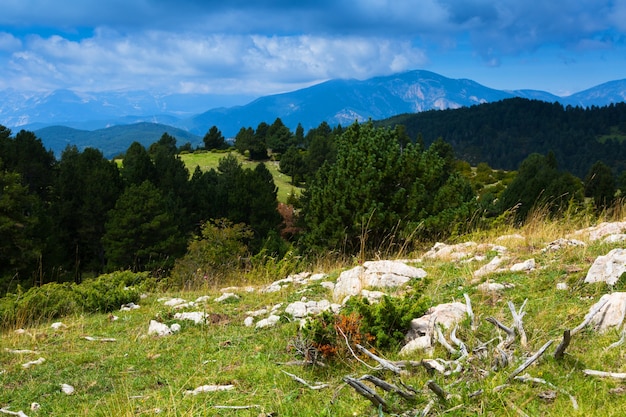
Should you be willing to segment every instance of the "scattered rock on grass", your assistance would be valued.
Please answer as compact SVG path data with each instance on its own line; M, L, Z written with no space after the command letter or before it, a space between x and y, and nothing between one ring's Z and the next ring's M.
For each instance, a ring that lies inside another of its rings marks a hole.
M620 248L611 250L607 255L597 257L587 274L584 283L606 282L609 285L615 285L623 273L626 272L626 250Z
M363 289L374 287L386 288L387 287L400 287L406 284L410 280L414 278L424 278L427 274L423 269L410 266L398 261L393 261L386 260L382 261L368 261L361 265L341 273L334 288L333 296L335 300L342 300L345 302L348 296L359 295Z
M517 263L511 266L510 269L511 272L528 272L532 271L536 268L536 264L535 260L531 258L523 262Z
M207 314L204 312L182 312L180 313L176 313L174 314L174 318L178 320L190 320L194 322L196 324L204 323L205 322L207 318Z
M149 325L148 334L149 335L156 335L160 337L166 336L172 334L172 332L170 328L166 324L158 322L154 320L151 320Z
M75 390L76 389L72 386L68 384L61 384L61 391L67 395L71 395L74 394Z
M607 300L606 304L598 311L591 320L591 323L598 332L604 332L612 328L622 326L626 313L626 292L617 292L603 295L598 302L590 308L590 312L595 306Z
M278 323L280 319L280 317L272 314L267 318L261 320L257 322L255 327L257 328L261 328L272 327Z
M27 369L35 365L39 365L44 363L46 361L45 358L41 357L36 360L27 362L27 363L22 364L23 369Z
M234 293L231 293L227 292L222 295L214 300L216 302L222 302L230 300L236 300L240 298L239 296Z
M541 251L543 252L560 250L566 247L575 246L586 246L585 242L575 239L570 239L560 238L547 244L545 248Z

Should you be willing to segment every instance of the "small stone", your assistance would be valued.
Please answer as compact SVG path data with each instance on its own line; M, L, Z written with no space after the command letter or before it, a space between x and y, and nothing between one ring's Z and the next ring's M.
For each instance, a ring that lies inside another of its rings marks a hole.
M260 320L256 325L255 327L258 328L262 328L271 327L275 325L279 322L280 318L279 316L275 315L270 315L268 318Z
M556 288L558 290L569 290L569 288L568 284L564 282L559 282L561 283L557 283Z
M53 329L58 330L62 328L68 328L66 327L68 326L61 322L54 322L56 323L52 323L50 327Z
M170 328L167 325L154 320L151 320L149 325L148 334L149 335L156 335L160 337L166 336L171 334L172 332Z
M177 323L175 323L170 326L170 330L174 333L179 332L181 329L181 325Z
M244 325L247 327L251 327L254 323L254 318L252 316L248 316L244 321Z
M67 395L72 395L75 391L74 387L68 384L61 384L61 391Z

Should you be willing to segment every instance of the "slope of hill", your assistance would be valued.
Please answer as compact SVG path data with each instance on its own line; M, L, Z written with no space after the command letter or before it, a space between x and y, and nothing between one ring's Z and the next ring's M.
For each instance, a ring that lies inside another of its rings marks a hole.
M88 415L109 416L153 415L290 416L472 415L621 416L626 408L623 381L625 370L619 325L599 334L596 330L597 317L608 315L608 308L594 316L587 314L607 294L622 296L623 281L613 285L583 282L595 259L621 244L605 242L602 234L570 234L574 229L566 221L556 224L536 222L528 227L504 231L507 235L471 236L474 241L417 254L409 263L424 269L427 278L412 280L398 292L392 288L382 289L398 303L415 288L428 299L427 307L452 303L463 311L455 326L433 336L431 350L417 350L404 356L395 349L373 349L370 339L357 340L362 322L350 315L330 315L339 318L328 334L338 333L325 343L336 343L338 356L323 357L314 343L303 336L298 307L329 305L339 274L355 265L332 265L313 280L306 269L299 269L286 280L279 267L265 270L251 282L252 274L235 274L239 279L194 291L160 292L153 287L140 299L139 279L120 292L137 294L136 302L98 314L78 313L52 320L24 315L19 323L0 329L0 406L15 415ZM48 298L43 295L67 295L72 289L68 284L40 288L40 297L30 297L32 305L52 311L55 302L63 305L63 298ZM370 401L346 384L347 376L355 377L373 393ZM359 342L386 360L379 363L367 356L355 358ZM569 337L561 356L555 354L566 330ZM512 268L532 259L532 267L523 270ZM445 317L432 318L433 326L444 321ZM614 224L616 234L625 224ZM103 284L102 291L113 290ZM466 307L471 301L472 315Z
M75 145L81 150L87 147L99 148L108 159L126 151L132 142L136 141L147 147L158 140L165 132L175 137L179 146L187 142L191 143L194 147L202 143L202 138L185 131L171 126L153 123L142 122L133 124L117 126L91 131L75 129L63 126L54 126L42 128L34 132L42 141L46 147L54 151L57 156L69 145Z

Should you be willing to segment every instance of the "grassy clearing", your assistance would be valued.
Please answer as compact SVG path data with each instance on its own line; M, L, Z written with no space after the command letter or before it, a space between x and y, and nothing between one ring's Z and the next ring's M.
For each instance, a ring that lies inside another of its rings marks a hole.
M221 303L211 301L190 310L209 312L211 320L202 326L183 321L180 333L161 338L146 335L151 318L171 324L174 310L162 304L160 297L181 297L191 301L202 295L221 296L219 289L149 295L138 310L113 313L120 318L113 322L108 314L76 315L60 320L68 326L54 331L47 322L27 329L25 333L17 334L14 327L4 330L0 338L0 406L15 411L22 410L28 415L123 416L153 415L180 416L253 416L268 415L291 416L374 416L398 414L380 412L341 381L344 375L358 376L375 372L356 360L342 360L320 369L285 364L295 359L287 347L298 331L298 323L285 316L276 327L264 329L243 326L246 312L284 303L300 300L304 296L316 300L332 297L330 292L317 284L305 288L288 286L278 293L236 291L240 299ZM474 332L466 321L456 333L471 349L501 335L485 318L493 316L508 326L513 322L506 302L513 301L518 308L528 298L523 320L529 343L525 349L515 341L515 360L502 370L491 370L495 357L480 358L472 352L462 373L450 375L429 374L421 365L410 369L401 381L417 390L416 400L410 404L389 394L381 394L392 404L404 409L423 410L434 397L435 401L429 415L464 416L540 416L623 416L626 409L626 389L621 381L583 376L584 368L626 373L626 348L605 349L621 337L617 330L599 336L587 329L574 336L563 360L557 361L551 356L565 329L576 327L600 296L612 290L605 285L589 285L582 282L594 258L620 245L589 241L586 247L570 247L551 252L540 252L547 243L586 225L586 221L563 223L535 220L522 229L476 234L467 238L479 243L494 243L497 237L518 232L522 237L505 239L497 243L509 247L507 265L534 257L539 267L530 273L500 272L476 280L471 273L495 255L487 252L488 260L465 263L430 259L413 263L427 270L430 278L425 294L436 304L463 300L463 293L470 295L478 326ZM554 386L506 380L512 371L550 339L556 341L547 353L525 371L533 377L543 379ZM235 284L260 286L285 276L258 273L241 276ZM476 283L487 280L516 286L499 293L483 293L476 289ZM185 391L210 384L233 384L232 391L186 395ZM339 270L353 266L349 263L339 264L327 260L313 269L329 272L331 281L337 278ZM425 386L432 379L454 396L439 402ZM312 384L318 381L328 383L331 387L313 391L289 378L283 371L295 374ZM423 352L404 359L392 352L382 352L386 358L419 361L429 356ZM431 356L451 360L452 356L438 344ZM117 342L95 342L84 340L85 336L116 338ZM77 391L68 397L59 388L64 383L74 386ZM44 357L46 362L24 369L21 364ZM400 379L383 372L374 373L398 384ZM569 291L556 291L557 282L568 282ZM254 406L249 409L218 409L214 406ZM9 349L29 349L35 353L11 353ZM29 411L33 401L42 405L38 411ZM576 397L579 408L574 410L569 395ZM411 254L416 260L422 254Z
M253 169L258 163L247 159L242 155L237 152L199 152L183 154L179 155L190 173L193 173L197 165L203 171L207 171L211 169L217 169L220 159L229 154L235 155L242 164L243 167ZM279 163L274 161L267 161L266 165L268 169L272 174L276 185L278 189L278 201L286 203L291 193L298 195L301 191L299 187L294 187L291 183L291 177L284 174L279 171Z

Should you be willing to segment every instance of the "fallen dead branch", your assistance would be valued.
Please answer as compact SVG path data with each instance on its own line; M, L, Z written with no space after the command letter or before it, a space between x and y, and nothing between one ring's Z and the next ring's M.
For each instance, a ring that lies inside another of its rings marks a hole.
M582 371L586 375L590 376L605 377L622 380L626 379L626 373L620 373L601 371L586 369Z
M562 359L565 351L569 345L571 340L571 331L569 330L565 330L563 334L563 338L561 342L557 347L557 348L554 353L554 358L558 360Z
M364 375L358 380L365 380L370 382L384 390L388 392L392 392L397 394L407 400L412 400L415 398L415 394L410 392L405 391L396 386L385 381L372 375Z
M392 363L391 362L379 357L368 350L361 345L356 343L356 348L367 356L379 363L383 368L391 371L397 374L401 374L406 373L402 369Z
M385 400L381 397L372 389L358 380L348 376L345 376L343 379L346 383L356 390L356 392L368 399L378 410L379 406L385 412L389 411L389 407Z
M434 381L430 379L427 383L427 387L434 393L435 393L440 400L445 403L448 399L450 396L445 390Z
M599 301L596 305L585 317L583 321L580 325L570 331L571 335L572 336L577 333L587 326L593 318L608 302L608 298L604 298L606 299Z
M466 293L463 294L466 302L466 306L467 314L470 320L471 330L474 331L478 328L477 327L475 321L475 317L473 311L471 301L469 295Z
M547 349L554 341L550 340L544 344L540 349L520 366L511 373L508 378L509 381L527 368L539 358Z
M20 417L28 417L25 413L21 411L15 412L8 410L5 408L0 408L0 413L17 416Z
M313 390L317 390L325 388L329 386L328 384L324 384L312 385L303 379L295 375L290 373L283 370L281 370L282 372L290 377L296 381L300 383Z
M523 327L522 318L526 313L522 311L525 307L528 300L529 299L525 299L522 305L517 312L515 306L512 301L508 301L508 306L513 317L513 325L516 329L520 337L520 342L522 347L525 348L527 347L527 337Z
M242 410L256 408L261 408L261 406L259 405L254 405L234 406L214 405L213 408L218 409L223 409L238 410Z
M515 328L509 328L493 317L489 317L485 319L485 320L491 323L505 332L507 336L506 340L500 343L500 347L505 349L511 346L515 339Z

